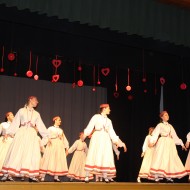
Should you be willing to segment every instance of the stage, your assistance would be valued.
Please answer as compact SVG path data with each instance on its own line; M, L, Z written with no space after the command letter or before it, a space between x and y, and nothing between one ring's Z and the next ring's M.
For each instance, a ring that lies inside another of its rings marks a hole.
M170 184L164 183L137 183L123 182L107 183L109 184L103 183L99 183L91 182L87 184L83 182L61 182L63 183L47 182L34 183L24 182L1 182L0 185L0 190L6 190L4 189L11 190L80 190L78 189L87 190L107 190L105 189L114 190L164 190L181 190L189 190L190 188L190 184L186 183L174 183Z

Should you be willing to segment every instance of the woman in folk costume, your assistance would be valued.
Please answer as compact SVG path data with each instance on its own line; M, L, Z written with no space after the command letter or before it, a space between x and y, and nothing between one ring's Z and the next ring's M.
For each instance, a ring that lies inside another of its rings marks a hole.
M189 184L190 182L190 149L186 160L185 167L187 172L189 176L188 179ZM188 149L190 145L190 131L187 135L186 148Z
M41 157L40 152L39 140L37 135L36 128L37 128L40 134L43 138L43 144L47 143L48 137L48 132L42 120L40 114L34 109L38 104L38 99L34 96L30 96L25 106L18 111L10 126L6 132L6 136L11 136L15 135L13 140L7 153L5 161L3 165L2 171L5 173L3 178L0 180L6 181L10 175L16 176L23 177L23 176L28 177L30 182L36 182L39 180L35 177L39 177L39 166Z
M137 182L141 183L141 178L147 178L148 180L150 173L149 175L150 169L152 158L154 147L149 147L150 141L151 136L154 129L154 127L150 127L148 131L148 134L145 139L143 144L141 157L143 157L143 158L140 170L138 175Z
M102 175L106 183L110 182L109 181L108 176L113 177L116 175L116 170L114 162L113 150L112 146L112 142L118 146L119 146L119 138L116 134L113 128L111 120L106 116L110 114L110 109L109 104L101 104L100 107L100 114L95 114L91 119L89 123L85 129L84 132L85 137L89 135L90 135L94 128L95 128L95 130L92 135L89 146L85 167L86 173L85 182L89 182L89 174L91 173L97 175Z
M56 182L60 182L60 178L59 180L58 176L64 176L68 174L68 169L66 156L69 148L69 144L65 135L64 134L63 130L60 128L61 122L61 118L58 116L57 116L53 118L54 125L48 128L49 134L49 140L44 152L41 162L40 170L41 176L41 181L43 182L45 178L45 175L48 174L54 176L54 181Z
M74 144L69 148L68 153L69 154L73 153L74 151L74 154L71 161L69 168L68 174L67 177L69 177L71 182L74 179L84 181L86 172L85 173L84 167L85 165L88 148L86 143L84 141L84 134L82 131L79 136L80 138L74 142ZM93 175L91 175L90 174L89 179L93 179Z
M5 118L5 122L2 122L0 125L0 133L2 136L0 138L0 176L3 176L3 173L1 173L2 167L8 150L11 143L12 143L13 137L9 136L8 135L5 139L6 130L9 128L12 121L14 117L13 113L12 112L8 112L7 114L6 112ZM11 180L12 180L11 176L10 179Z
M151 145L155 145L154 153L153 154L152 161L150 169L150 174L154 177L156 182L157 182L163 178L165 178L169 182L173 182L173 178L181 178L188 174L187 173L185 168L180 159L177 152L176 145L181 145L183 150L187 150L186 149L182 141L177 135L172 125L168 123L169 117L167 111L163 111L160 113L160 117L163 121L157 125L152 134L152 136L150 140ZM160 138L158 140L158 138L160 134Z

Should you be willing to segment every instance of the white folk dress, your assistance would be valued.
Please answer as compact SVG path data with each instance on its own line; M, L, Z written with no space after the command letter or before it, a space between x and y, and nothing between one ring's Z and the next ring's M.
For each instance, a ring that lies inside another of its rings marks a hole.
M49 137L51 140L51 144L47 144L41 161L40 172L42 174L48 174L54 176L63 176L68 174L68 167L67 162L65 149L67 149L69 148L69 144L66 137L65 136L62 129L56 126L52 126L48 128L49 133Z
M73 145L69 148L68 153L70 154L74 152L69 168L69 171L67 177L79 180L84 180L86 173L84 169L86 160L87 153L88 151L87 144L83 141L80 139L79 139L75 141ZM93 179L93 175L91 175L90 174L89 179Z
M151 135L147 135L143 144L142 150L144 154L144 155L141 166L138 177L143 178L147 178L147 180L150 176L150 168L152 160L153 150L154 152L154 147L149 147L149 146Z
M8 151L9 147L12 142L13 138L10 136L9 136L5 139L4 140L4 135L5 135L7 130L9 127L11 123L9 121L5 122L4 122L0 124L0 133L2 136L0 138L0 176L1 176L4 174L1 172L3 164L5 160L6 155Z
M186 170L190 178L190 150L189 150L188 154L185 165ZM187 140L190 144L190 131L187 135Z
M172 125L167 122L162 122L157 125L152 134L151 141L151 143L155 143L157 141L153 155L150 171L151 174L154 179L154 177L167 178L181 178L188 174L187 173L185 168L180 159L177 152L176 145L180 145L183 146L183 142L182 141L177 135ZM160 138L158 138L159 136L160 134Z
M88 125L85 129L84 132L85 136L86 136L90 135L94 127L96 129L95 130L91 138L85 166L85 170L97 175L102 175L102 173L107 173L107 175L111 177L116 175L116 170L114 160L112 142L113 140L113 143L117 143L119 141L119 137L116 134L113 128L111 120L107 117L100 114L95 114L91 119Z
M30 109L28 107L24 107L19 110L15 116L10 126L6 132L6 134L15 135L6 156L5 161L3 165L2 172L17 176L24 176L22 175L29 177L38 176L39 174L39 168L41 156L40 151L39 140L35 127L37 128L40 134L43 138L43 140L44 144L45 144L48 138L48 132L41 118L39 113L33 109L34 108Z

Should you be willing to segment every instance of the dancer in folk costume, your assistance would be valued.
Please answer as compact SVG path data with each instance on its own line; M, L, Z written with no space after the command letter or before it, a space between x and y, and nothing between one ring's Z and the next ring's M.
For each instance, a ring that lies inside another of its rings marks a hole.
M116 174L116 170L114 162L113 150L112 146L112 142L118 146L119 146L119 138L116 134L113 128L111 120L106 116L110 114L110 109L109 104L101 104L100 107L100 114L95 114L91 119L88 125L85 129L84 131L84 135L86 136L90 135L93 130L94 127L96 129L95 130L91 138L85 166L86 173L85 182L89 182L89 174L91 173L97 175L101 175L103 176L106 183L110 182L109 181L108 176L114 177Z
M117 158L117 160L119 160L120 152L118 149L118 146L116 144L112 143L113 150ZM124 148L124 152L127 152L127 148L125 144L126 143L123 143L119 138L119 143L121 148L122 146ZM102 182L103 180L102 174L100 177L100 175L96 175L96 182ZM109 181L111 182L115 182L113 178L114 177L108 176Z
M9 128L12 121L14 117L13 113L12 112L8 112L7 114L6 112L5 118L5 122L2 122L0 125L0 135L1 133L0 142L0 176L3 176L3 173L1 172L4 161L8 150L11 143L12 143L13 137L11 136L6 136L6 139L5 136L6 132L8 128ZM11 180L12 180L11 176L10 179Z
M6 132L6 136L10 135L11 136L15 135L13 140L8 151L2 170L5 173L3 178L0 180L6 181L9 175L17 176L21 177L23 176L28 177L30 182L36 182L39 180L35 177L39 177L39 166L41 157L40 153L40 149L39 142L36 130L36 127L43 138L43 144L47 143L48 137L48 132L42 120L40 114L34 109L38 104L38 99L34 96L30 96L25 106L18 111L10 126Z
M88 148L86 142L84 142L84 134L82 131L79 136L79 139L75 141L73 145L69 148L68 153L69 154L73 153L74 151L74 154L71 161L69 168L68 174L67 177L69 177L71 182L74 179L84 181L86 172L85 172L84 168L86 160L87 152L88 152ZM89 179L93 179L93 175L91 174L89 177Z
M141 157L143 157L143 158L140 170L138 175L137 182L141 183L141 178L146 178L148 179L150 175L150 173L149 175L150 169L152 158L154 147L149 147L150 141L151 136L154 129L154 127L150 127L148 130L148 134L145 139L143 144Z
M189 176L188 179L189 184L190 182L190 150L189 150L185 165L186 170ZM187 135L186 148L188 149L190 145L190 131Z
M152 161L150 169L150 174L154 177L156 182L165 177L168 182L173 182L173 178L181 178L188 174L187 173L185 168L180 159L177 152L176 145L181 145L183 150L187 150L186 149L182 141L177 135L172 125L168 123L169 117L167 111L163 111L160 113L160 117L163 121L157 125L152 134L152 136L150 140L151 145L155 145L154 153L153 154ZM160 134L160 138L158 140L158 138Z
M49 141L45 149L41 162L40 170L41 176L41 181L43 182L45 178L45 175L48 174L54 176L54 181L56 182L60 182L60 178L59 180L58 176L64 176L68 174L68 169L66 156L69 148L69 144L65 135L63 131L60 127L61 123L61 118L58 116L57 116L53 118L54 125L48 128L49 134Z

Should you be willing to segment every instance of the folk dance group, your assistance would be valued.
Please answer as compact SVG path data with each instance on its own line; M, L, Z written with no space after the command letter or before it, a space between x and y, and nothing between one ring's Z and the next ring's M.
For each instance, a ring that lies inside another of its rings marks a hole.
M182 149L186 151L189 147L190 141L190 131L187 135L187 140L185 146L181 139L177 135L172 125L168 123L169 115L166 110L160 113L161 122L155 127L149 127L149 133L146 137L143 145L141 157L143 157L141 167L138 175L137 182L141 182L141 178L152 180L159 182L164 179L165 181L173 183L175 178L179 179L189 174L188 182L190 182L190 150L186 160L185 167L179 157L177 152L176 145L181 145Z
M60 127L61 123L61 118L57 116L53 118L54 125L47 129L44 124L39 113L34 109L38 104L38 99L34 96L30 96L26 104L23 108L19 109L15 116L10 111L6 115L6 122L1 123L0 128L0 157L0 169L1 181L14 181L12 177L19 177L24 181L26 177L31 182L45 181L46 174L53 176L55 182L60 182L59 176L67 176L71 181L75 179L83 181L87 183L96 175L96 181L103 180L107 183L113 180L116 175L116 171L113 152L119 157L119 152L118 147L123 147L125 152L127 151L126 145L119 138L114 131L111 120L106 116L110 114L110 109L109 104L100 104L100 113L93 116L84 131L80 133L78 140L70 147L67 139L63 131ZM138 176L137 181L141 183L141 178L149 179L158 182L164 178L173 183L173 178L181 178L189 174L189 183L190 181L190 150L185 165L182 164L177 152L176 145L181 145L184 150L189 149L190 139L190 131L187 135L187 141L185 145L177 135L172 125L168 123L169 117L168 112L164 111L159 114L162 121L154 128L149 128L149 134L145 139L143 147L143 151L141 155L143 159ZM69 168L67 164L67 155L74 152ZM86 137L90 137L89 149L84 141Z
M113 150L114 150L118 158L119 152L118 147L123 147L125 152L127 151L126 145L121 141L114 131L111 120L107 116L110 112L109 104L100 104L100 113L93 116L84 131L80 133L79 139L75 141L73 145L69 148L69 143L63 131L60 127L61 123L61 118L57 116L53 118L54 125L47 129L44 124L39 113L34 108L39 104L36 96L30 96L27 101L26 105L22 108L20 108L14 117L13 112L8 112L6 115L6 122L1 123L0 128L0 134L2 135L0 138L0 175L2 176L1 181L14 181L13 177L19 177L24 181L26 177L31 182L45 181L46 174L53 176L55 182L60 182L59 176L66 176L70 178L70 180L75 179L87 182L92 179L95 174L97 180L103 179L107 183L113 180L116 175L116 167L115 169ZM74 152L69 169L67 163L67 155L72 153ZM87 148L87 144L84 142L85 138L90 136L90 141L89 148Z

